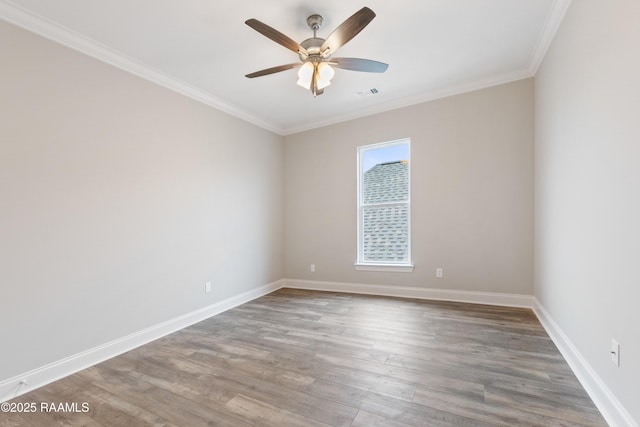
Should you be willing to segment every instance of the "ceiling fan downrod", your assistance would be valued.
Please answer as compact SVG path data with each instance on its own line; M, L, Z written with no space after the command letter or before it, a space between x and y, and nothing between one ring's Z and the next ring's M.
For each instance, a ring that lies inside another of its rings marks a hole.
M311 14L307 19L307 24L311 30L313 30L314 34L314 38L318 37L317 36L317 31L321 26L323 22L323 18L321 15L317 14Z

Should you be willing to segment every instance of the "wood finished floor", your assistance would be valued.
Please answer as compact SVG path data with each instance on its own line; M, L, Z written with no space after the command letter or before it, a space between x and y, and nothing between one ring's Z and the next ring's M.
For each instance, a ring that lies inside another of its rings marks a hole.
M282 289L25 395L11 402L87 402L91 409L86 413L60 413L0 414L1 426L50 426L54 425L129 426L155 425L168 426L362 426L366 427L437 426L607 426L599 413L531 311L526 309Z

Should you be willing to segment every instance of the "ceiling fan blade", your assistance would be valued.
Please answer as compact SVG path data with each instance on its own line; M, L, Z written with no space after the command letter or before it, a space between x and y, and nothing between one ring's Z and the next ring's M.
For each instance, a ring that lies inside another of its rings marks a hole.
M254 72L246 75L247 78L253 78L268 75L295 68L299 67L302 63L290 63L292 64L287 64L273 67Z
M348 70L365 72L378 73L382 73L386 71L388 67L388 64L376 61L366 59L354 58L332 58L328 63L334 66L334 67Z
M324 54L327 49L329 49L329 54L335 53L338 49L349 41L367 26L376 15L372 10L367 7L363 7L337 27L324 42L321 47L321 51Z
M295 41L277 30L267 25L256 19L250 19L244 22L252 28L266 37L287 48L297 53L301 52L305 54L308 54L306 50Z

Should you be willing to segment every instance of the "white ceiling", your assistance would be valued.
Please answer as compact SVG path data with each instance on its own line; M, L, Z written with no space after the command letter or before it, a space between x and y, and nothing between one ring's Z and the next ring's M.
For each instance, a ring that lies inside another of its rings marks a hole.
M0 0L1 18L127 70L278 133L287 134L424 101L532 76L536 71L571 0L369 0L365 3L333 0L238 0L234 1L208 0ZM263 36L244 24L245 19L256 18L299 42L313 35L306 25L306 17L314 12L323 15L325 21L317 36L325 39L339 24L363 6L371 8L378 16L334 56L367 58L388 63L390 68L383 75L339 70L324 95L314 98L311 93L296 85L296 69L254 79L244 78L245 74L269 67L298 61L297 55ZM376 95L364 97L355 94L374 88L380 92Z

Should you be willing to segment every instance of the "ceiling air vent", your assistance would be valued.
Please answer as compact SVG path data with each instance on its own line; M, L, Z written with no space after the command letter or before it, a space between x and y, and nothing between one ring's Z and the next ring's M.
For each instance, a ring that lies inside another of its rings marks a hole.
M375 95L379 93L379 90L375 88L371 88L371 89L359 91L355 93L358 97L365 98Z

